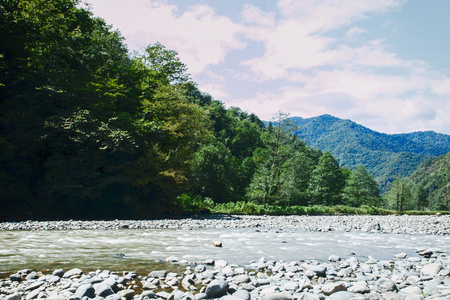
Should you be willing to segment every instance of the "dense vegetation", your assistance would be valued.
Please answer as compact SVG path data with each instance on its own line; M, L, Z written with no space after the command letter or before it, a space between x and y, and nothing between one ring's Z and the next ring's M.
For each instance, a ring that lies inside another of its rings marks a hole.
M323 115L318 117L306 119L295 117L291 119L300 127L295 133L311 147L332 153L341 164L353 170L358 165L363 164L375 178L379 184L381 190L385 191L389 183L393 181L398 175L405 177L409 176L425 161L429 158L442 155L450 151L450 136L433 132L417 132L402 134L385 134L374 131L348 120L341 119L328 115Z
M299 129L282 112L267 126L257 117L233 107L227 109L222 103L199 90L175 52L158 43L150 45L141 53L130 55L120 34L112 30L102 19L94 18L89 10L79 7L77 0L8 0L0 2L0 37L0 159L1 219L56 218L149 218L195 210L230 211L239 207L253 213L281 213L314 213L326 206L333 206L335 211L346 211L342 205L365 211L380 212L383 201L372 175L361 165L353 171L341 167L331 153L311 149L294 132Z

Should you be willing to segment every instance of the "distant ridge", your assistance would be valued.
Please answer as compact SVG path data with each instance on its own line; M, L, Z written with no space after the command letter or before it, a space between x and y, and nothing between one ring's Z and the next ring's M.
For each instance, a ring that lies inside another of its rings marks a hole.
M290 117L299 128L295 133L311 147L332 153L342 166L346 166L352 169L360 164L364 165L372 174L380 184L381 189L384 190L386 186L396 175L409 176L426 160L450 152L450 135L441 134L431 131L396 134L386 134L375 131L349 120L339 118L327 114L310 118Z

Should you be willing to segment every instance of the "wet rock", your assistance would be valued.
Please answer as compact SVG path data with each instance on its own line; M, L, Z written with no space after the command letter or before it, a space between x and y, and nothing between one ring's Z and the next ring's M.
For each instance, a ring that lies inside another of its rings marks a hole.
M15 274L11 274L10 276L10 280L13 281L21 281L22 279L21 275L17 273Z
M228 290L228 284L226 281L222 280L213 280L208 286L206 290L206 294L208 298L217 298L222 296L226 294Z
M153 271L150 273L149 273L148 277L155 278L165 278L167 275L168 271L164 270L160 270L162 271Z

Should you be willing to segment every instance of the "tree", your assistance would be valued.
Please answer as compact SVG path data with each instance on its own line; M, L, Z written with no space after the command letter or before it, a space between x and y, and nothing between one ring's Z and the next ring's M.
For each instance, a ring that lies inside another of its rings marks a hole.
M223 203L231 201L235 199L234 188L234 179L237 175L236 165L237 163L237 159L231 155L230 150L225 147L222 143L218 142L215 144L205 145L196 152L193 167L190 174L193 192L202 196L211 198L216 202Z
M413 208L412 201L411 192L409 187L405 179L400 176L396 176L398 177L388 186L388 190L386 194L388 206L396 210L401 213L405 210Z
M275 125L270 127L262 134L261 138L264 146L255 150L253 156L256 163L257 169L247 190L246 196L249 200L265 204L288 203L292 200L295 194L297 194L295 182L301 180L297 175L302 174L295 171L295 164L300 164L299 161L303 156L297 154L305 149L306 145L294 134L295 126L287 118L287 114L279 113L274 119Z
M428 202L428 196L426 193L424 186L422 184L418 184L416 188L414 194L418 209L424 210L424 209L428 207L429 203Z
M358 165L356 169L352 172L350 176L346 181L342 196L345 204L351 206L359 206L364 205L375 206L379 206L381 201L380 193L376 182L373 177L363 165Z
M312 172L308 188L312 204L329 205L333 205L340 204L341 200L340 195L345 183L344 175L343 174L336 159L327 151L320 157L316 167Z

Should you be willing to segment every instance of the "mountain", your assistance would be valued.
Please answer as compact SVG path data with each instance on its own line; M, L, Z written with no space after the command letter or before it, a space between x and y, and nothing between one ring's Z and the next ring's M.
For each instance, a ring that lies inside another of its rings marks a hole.
M386 134L375 131L349 120L342 119L329 115L322 115L317 117L309 118L294 117L290 118L299 128L295 133L311 147L332 153L342 166L346 166L352 169L361 164L367 168L379 183L383 191L386 186L396 175L409 176L424 162L429 158L442 155L450 151L450 136L430 131L399 134Z
M448 209L450 198L450 153L438 157L434 157L427 160L422 164L419 167L408 179L411 186L422 186L429 202L428 206L435 208L437 210L444 209Z

